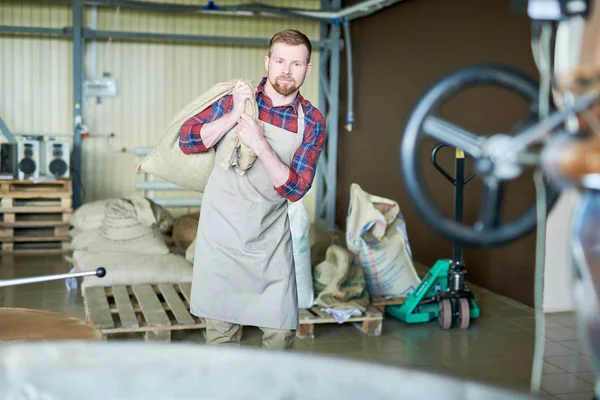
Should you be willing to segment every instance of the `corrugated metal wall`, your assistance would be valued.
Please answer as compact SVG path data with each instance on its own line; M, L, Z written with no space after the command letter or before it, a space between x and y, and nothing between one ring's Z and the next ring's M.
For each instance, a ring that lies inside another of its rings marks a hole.
M116 134L109 145L105 139L89 138L83 140L83 174L84 202L132 193L140 177L134 173L139 159L133 155L113 152L110 148L152 147L157 143L170 119L184 106L217 82L238 77L258 80L263 76L265 48L253 46L162 43L102 39L94 45L88 41L86 51L86 70L89 77L109 74L118 80L118 95L114 98L86 98L86 124L91 132ZM13 132L67 133L72 130L72 47L69 39L49 38L31 38L20 36L1 36L0 41L0 100L0 115ZM279 18L210 16L194 14L160 13L98 6L96 17L90 7L86 8L85 24L90 28L96 18L97 29L108 30L269 38L280 29L295 28L305 32L313 40L319 40L319 25L313 22ZM40 2L5 1L0 6L0 19L4 25L39 26L60 28L71 25L70 5L48 4L42 7ZM318 104L318 51L314 50L314 72L306 81L301 93L314 104ZM283 0L269 3L277 6L319 8L320 0ZM314 192L304 200L310 212L314 216ZM183 192L156 192L162 197L172 196L181 197ZM172 3L187 4L204 4L197 1L167 0ZM238 4L242 2L218 1L217 4ZM188 209L173 209L176 215Z

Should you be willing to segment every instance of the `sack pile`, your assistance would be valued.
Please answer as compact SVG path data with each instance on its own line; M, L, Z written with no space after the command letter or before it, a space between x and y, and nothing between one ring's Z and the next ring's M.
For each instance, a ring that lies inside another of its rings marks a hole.
M316 304L323 310L331 313L340 321L352 315L343 311L354 311L359 314L364 313L367 309L373 296L390 297L408 297L421 281L415 269L405 223L398 204L391 200L369 194L356 184L352 184L350 201L345 232L329 232L324 238L314 241L311 248L314 292L316 296Z
M172 215L163 207L137 194L133 194L125 197L100 200L85 204L78 208L73 216L72 223L73 228L70 233L72 240L70 245L72 250L81 250L102 251L156 253L163 254L168 251L165 242L165 237L171 232L174 222Z
M74 251L72 259L75 269L83 272L92 271L101 266L105 268L107 273L102 279L92 276L84 277L82 287L90 286L131 285L141 283L149 284L191 282L192 266L183 256L171 253L165 239L173 229L174 218L165 208L137 194L121 198L107 199L85 204L74 213L71 247Z

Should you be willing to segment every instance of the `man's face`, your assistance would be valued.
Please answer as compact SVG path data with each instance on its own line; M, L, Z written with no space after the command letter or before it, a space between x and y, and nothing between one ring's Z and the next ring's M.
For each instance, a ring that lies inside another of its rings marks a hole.
M282 43L275 43L271 49L271 56L265 56L265 65L268 80L275 90L283 96L287 96L293 93L301 87L306 77L310 72L311 68L311 64L307 63L308 51L306 47L302 45L289 45Z

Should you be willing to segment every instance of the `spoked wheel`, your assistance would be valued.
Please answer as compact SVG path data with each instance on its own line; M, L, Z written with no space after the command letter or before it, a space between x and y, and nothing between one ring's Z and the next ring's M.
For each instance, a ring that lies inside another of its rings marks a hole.
M438 321L441 329L446 330L450 329L452 325L453 317L452 303L451 303L450 299L442 299L438 304L439 309L438 310Z
M530 206L526 212L514 220L503 224L500 221L504 186L506 181L518 178L524 165L532 163L525 149L531 142L531 137L538 134L540 126L532 126L513 136L500 134L489 137L479 136L440 118L435 115L444 102L457 93L473 86L493 85L508 89L526 99L531 105L532 112L537 108L538 96L538 86L533 80L518 71L506 67L496 66L477 66L461 70L444 78L432 87L420 101L412 113L406 126L401 145L401 170L408 194L417 211L427 224L444 237L454 241L459 245L479 247L505 244L515 240L531 232L537 224L535 202ZM484 191L478 221L473 225L468 225L446 216L438 209L425 185L420 161L418 157L424 140L428 137L460 149L474 159L475 173L484 181ZM559 192L549 185L546 189L546 200L549 211L555 203Z
M464 330L468 329L470 324L470 307L468 298L459 298L456 304L457 308L456 313L457 324L459 329Z

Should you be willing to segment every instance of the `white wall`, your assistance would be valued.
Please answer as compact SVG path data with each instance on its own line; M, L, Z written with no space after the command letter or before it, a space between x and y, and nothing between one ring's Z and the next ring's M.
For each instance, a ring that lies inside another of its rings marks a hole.
M546 233L546 251L544 285L544 300L543 304L544 312L553 312L572 311L573 307L571 283L572 270L571 245L571 219L573 212L579 201L580 195L575 191L565 191L558 200L548 217Z
M86 41L86 72L88 77L98 77L107 72L117 79L117 97L103 98L99 104L95 98L84 98L85 124L92 133L116 133L110 144L115 148L154 147L162 136L170 120L187 104L218 82L239 77L258 81L264 74L264 56L267 51L266 46L255 46L199 43L147 42L112 39L99 39L94 47L92 41ZM72 42L67 38L12 35L2 35L0 41L0 115L11 131L17 133L41 133L47 135L72 132L72 73ZM280 29L293 28L301 30L312 40L319 40L319 22L287 18L237 17L188 13L161 13L109 6L97 8L97 29L106 30L269 38ZM90 137L82 142L82 169L83 203L135 193L135 184L143 177L135 172L140 159L133 155L113 152L105 139ZM0 0L0 25L61 28L72 24L71 5L25 0ZM315 49L312 61L314 68L301 90L304 97L318 107L319 50ZM268 3L273 6L316 9L320 7L319 0L275 0ZM313 220L315 213L316 195L312 189L303 201ZM196 192L156 192L157 197L201 197ZM166 3L189 4L206 4L204 0L160 0ZM87 6L84 19L87 27L93 24L92 7ZM169 209L174 213L195 211L190 208ZM226 0L227 5L250 2L245 0Z

